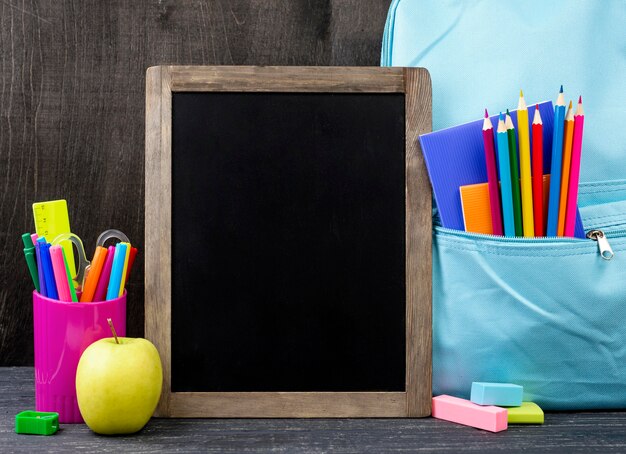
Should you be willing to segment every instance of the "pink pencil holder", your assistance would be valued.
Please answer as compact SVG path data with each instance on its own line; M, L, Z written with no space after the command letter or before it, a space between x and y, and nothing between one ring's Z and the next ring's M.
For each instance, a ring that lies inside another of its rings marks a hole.
M126 290L121 297L109 301L85 303L65 302L45 297L34 291L33 298L35 376L36 411L59 412L59 423L83 423L77 402L75 381L78 362L84 350L95 341L112 336L107 320L111 318L118 336L123 338L126 333Z

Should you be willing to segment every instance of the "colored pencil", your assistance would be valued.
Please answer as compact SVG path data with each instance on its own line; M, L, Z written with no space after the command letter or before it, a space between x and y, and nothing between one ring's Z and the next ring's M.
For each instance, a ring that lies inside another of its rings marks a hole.
M543 201L544 197L543 192L543 125L538 105L536 105L532 126L532 179L533 201L534 235L537 237L545 236L544 212Z
M565 107L563 91L562 85L555 105L553 133L550 188L546 233L547 236L557 236L558 232L558 217L560 197L562 160L563 135L565 111Z
M104 301L106 296L107 288L109 283L111 270L114 257L115 250L115 246L109 246L107 252L105 262L97 284L93 299L94 302Z
M560 193L559 214L558 218L557 235L559 236L563 236L564 232L569 183L571 161L574 124L574 113L572 107L572 102L571 100L565 117L564 126L564 132L563 149L562 153L563 157Z
M98 246L91 261L89 274L87 276L81 297L79 302L92 302L95 293L99 278L102 272L107 254L107 249L101 246Z
M574 127L573 136L572 153L567 204L566 217L564 235L574 237L575 224L577 208L578 188L580 173L580 165L582 149L582 144L584 121L584 113L582 103L582 97L580 97L574 117Z
M71 295L69 289L68 282L61 246L55 245L50 248L50 254L53 271L59 300L68 302L71 301Z
M523 233L525 237L534 237L533 195L532 188L531 158L528 110L524 98L522 90L520 90L520 95L517 112L519 152L521 189L522 209Z
M501 186L502 214L504 230L504 235L508 237L515 237L515 232L514 212L513 205L512 190L510 164L510 157L508 147L508 138L507 129L505 124L504 115L500 113L497 130L497 151L500 174Z
M511 117L507 108L505 119L505 124L507 128L507 133L510 164L511 182L514 216L515 236L523 236L522 210L520 192L520 180L517 153L517 143L515 129Z
M488 114L487 109L485 109L485 115L483 123L483 138L486 166L488 181L490 207L491 211L492 229L493 235L503 235L502 223L502 219L500 207L500 197L498 176L497 172L496 161L493 126Z

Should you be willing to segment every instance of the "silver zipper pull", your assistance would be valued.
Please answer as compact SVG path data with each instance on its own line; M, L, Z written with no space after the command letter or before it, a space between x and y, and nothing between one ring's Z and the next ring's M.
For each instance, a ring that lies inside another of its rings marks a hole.
M601 257L606 260L610 260L613 258L614 254L606 237L603 231L599 230L592 230L586 233L587 238L589 238L598 242L598 246Z

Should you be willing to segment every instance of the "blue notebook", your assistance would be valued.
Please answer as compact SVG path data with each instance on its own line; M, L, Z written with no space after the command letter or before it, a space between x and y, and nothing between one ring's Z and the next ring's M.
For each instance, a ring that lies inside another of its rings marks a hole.
M433 190L435 200L443 227L464 231L464 224L459 187L466 185L487 182L487 176L482 133L483 118L475 121L423 135L419 138ZM554 109L551 100L538 104L543 124L543 162L544 174L550 174L551 164ZM575 237L586 238L579 212L577 212L575 231ZM490 116L494 129L494 142L498 119L498 115ZM516 130L517 128L517 111L509 111ZM528 106L529 119L533 118L536 105Z

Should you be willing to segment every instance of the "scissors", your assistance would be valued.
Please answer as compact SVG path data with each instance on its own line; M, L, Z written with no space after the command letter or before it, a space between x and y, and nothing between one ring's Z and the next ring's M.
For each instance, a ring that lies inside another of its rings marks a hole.
M90 263L87 258L82 240L75 233L63 233L54 238L51 244L56 245L64 241L71 241L76 248L78 257L78 262L76 268L76 275L72 276L72 280L76 283L77 289L81 290L86 276L89 271ZM101 233L98 238L95 247L102 246L110 239L117 239L121 242L125 242L130 243L130 241L124 233L115 229L110 229Z

